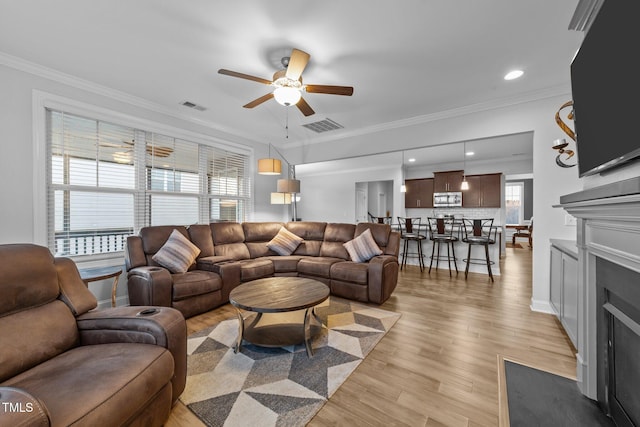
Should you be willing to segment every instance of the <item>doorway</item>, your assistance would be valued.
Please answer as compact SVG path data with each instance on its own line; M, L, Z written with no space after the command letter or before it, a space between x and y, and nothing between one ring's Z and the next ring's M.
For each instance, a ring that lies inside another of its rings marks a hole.
M356 182L356 222L365 222L370 221L369 214L378 217L393 217L393 180L386 181L378 181Z

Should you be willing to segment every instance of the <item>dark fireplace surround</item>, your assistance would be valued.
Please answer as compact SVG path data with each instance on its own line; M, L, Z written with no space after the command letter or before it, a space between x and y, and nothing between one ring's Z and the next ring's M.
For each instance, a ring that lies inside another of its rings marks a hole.
M578 303L577 370L578 386L584 395L597 401L605 413L613 418L617 426L640 426L640 176L561 197L559 206L577 218L578 276Z
M604 411L614 419L618 427L640 425L640 394L638 390L640 383L640 274L601 258L596 259L596 282L597 296L596 305L599 309L597 315L597 363L598 401Z

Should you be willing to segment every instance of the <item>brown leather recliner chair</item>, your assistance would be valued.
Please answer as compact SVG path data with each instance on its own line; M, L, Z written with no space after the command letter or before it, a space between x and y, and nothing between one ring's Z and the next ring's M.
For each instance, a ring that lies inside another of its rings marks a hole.
M184 389L186 378L186 325L183 315L177 310L165 307L121 307L96 310L97 301L81 280L75 263L67 258L54 258L46 247L29 244L0 245L0 370L0 401L6 410L0 410L0 425L102 426L129 425L160 426L167 420L172 406Z
M172 273L154 261L153 256L160 250L175 229L189 239L189 234L186 227L180 226L150 226L141 228L139 236L128 236L126 244L125 262L128 273L127 281L130 305L148 305L172 307L181 311L186 318L208 311L227 302L223 297L223 285L221 277L215 272L196 269L195 262L186 273ZM228 258L217 257L216 261L221 261Z

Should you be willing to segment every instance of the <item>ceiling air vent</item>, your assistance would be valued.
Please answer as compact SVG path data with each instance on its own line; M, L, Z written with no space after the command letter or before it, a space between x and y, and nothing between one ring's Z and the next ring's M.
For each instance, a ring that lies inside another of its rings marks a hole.
M185 102L181 102L180 105L200 111L205 111L206 109L205 107L201 106L189 101L183 101Z
M339 129L343 128L343 126L336 122L328 118L319 121L302 125L307 128L318 133Z

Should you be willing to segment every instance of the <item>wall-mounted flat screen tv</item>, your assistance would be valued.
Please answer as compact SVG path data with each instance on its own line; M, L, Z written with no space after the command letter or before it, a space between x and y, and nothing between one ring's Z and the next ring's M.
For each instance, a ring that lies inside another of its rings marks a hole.
M588 30L578 51L571 64L571 80L579 175L581 177L596 174L638 159L640 155L640 67L638 57L640 49L640 34L638 20L640 16L640 0L604 0Z

